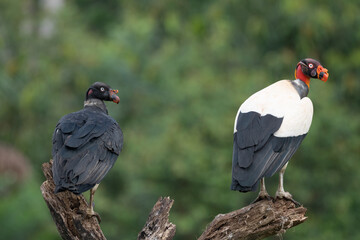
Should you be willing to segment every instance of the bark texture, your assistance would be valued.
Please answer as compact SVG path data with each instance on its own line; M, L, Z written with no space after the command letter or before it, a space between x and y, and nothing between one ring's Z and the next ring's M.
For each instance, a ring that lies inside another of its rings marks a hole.
M173 204L174 200L173 200L168 197L160 198L154 206L151 212L145 225L141 231L138 235L138 240L170 240L174 237L176 230L176 225L169 222L169 212Z
M273 235L281 235L288 229L304 222L308 218L305 216L306 208L302 207L296 207L294 203L290 201L281 199L276 201L268 200L263 200L229 213L217 215L198 239L199 240L208 240L213 239L220 240L224 239L251 240L261 239ZM106 239L101 229L96 217L86 217L85 213L88 205L85 199L82 195L76 195L68 191L54 194L55 187L52 177L52 160L42 165L43 170L46 180L40 187L45 201L48 207L62 239L95 239L102 240ZM143 228L138 235L138 240L169 240L173 239L176 231L176 226L169 222L169 213L174 202L175 201L167 197L158 200L150 213L147 221Z
M225 214L220 214L216 216L203 233L198 240L221 239L253 240L260 239L273 235L279 235L284 234L286 230L304 222L307 218L305 215L307 209L303 207L296 207L294 203L287 200L279 199L274 202L271 200L263 200L247 206L241 209Z
M60 235L64 239L90 239L88 240L95 239L101 240L106 239L101 229L96 217L86 217L85 215L88 205L83 195L76 195L68 191L62 192L55 194L54 191L55 187L52 176L52 159L51 161L42 165L42 169L47 180L40 187L43 197L49 209Z

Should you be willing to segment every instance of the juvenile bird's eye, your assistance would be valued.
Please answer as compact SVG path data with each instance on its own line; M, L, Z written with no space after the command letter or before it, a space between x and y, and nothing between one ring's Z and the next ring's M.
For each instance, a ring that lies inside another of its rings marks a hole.
M309 68L313 68L313 64L311 62L309 65Z
M105 90L104 87L102 87L99 89L103 92Z

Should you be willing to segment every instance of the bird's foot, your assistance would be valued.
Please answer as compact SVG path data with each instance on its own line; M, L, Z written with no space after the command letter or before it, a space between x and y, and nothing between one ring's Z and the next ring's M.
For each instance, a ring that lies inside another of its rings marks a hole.
M96 212L89 208L89 210L88 208L85 214L85 217L88 218L96 217L99 223L101 223L101 219L100 215Z
M275 199L269 195L266 191L262 192L264 191L260 191L257 197L254 201L251 202L251 204L253 204L259 201L264 200L272 201Z
M294 203L296 207L299 207L303 205L301 204L295 200L294 200L292 196L289 192L281 191L277 191L275 195L275 199L283 199L288 200Z

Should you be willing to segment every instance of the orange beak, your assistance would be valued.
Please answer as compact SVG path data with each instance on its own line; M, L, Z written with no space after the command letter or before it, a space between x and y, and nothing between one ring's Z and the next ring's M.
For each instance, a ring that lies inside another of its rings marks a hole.
M113 102L118 104L120 102L120 98L116 95L118 92L118 90L116 90L110 89L110 98L111 98Z
M317 75L318 79L322 80L322 81L326 82L329 76L328 70L320 65L317 68Z

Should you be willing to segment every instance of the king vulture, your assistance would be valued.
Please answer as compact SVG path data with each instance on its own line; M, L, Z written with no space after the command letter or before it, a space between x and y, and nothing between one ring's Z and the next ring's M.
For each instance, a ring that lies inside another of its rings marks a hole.
M290 193L284 191L283 182L283 176L289 160L293 155L307 134L311 124L313 113L313 106L311 101L308 97L310 78L317 78L325 82L327 81L329 75L327 69L322 66L319 62L311 58L307 58L300 61L297 65L295 71L295 80L281 80L255 93L246 100L240 107L235 118L234 129L233 155L232 166L232 180L231 189L242 192L255 191L260 181L260 191L258 197L255 201L270 197L266 190L264 178L269 177L280 170L279 186L276 192L276 198L285 198L294 201Z
M100 216L93 211L93 196L99 184L108 172L113 166L123 146L123 134L116 121L108 115L107 109L103 101L112 101L119 104L120 99L116 94L119 90L113 90L105 83L97 82L90 86L86 93L86 98L83 110L68 114L62 117L57 124L53 136L53 147L52 151L53 163L52 169L55 186L55 193L68 190L77 195L90 189L90 203L86 215L95 216L100 220Z

